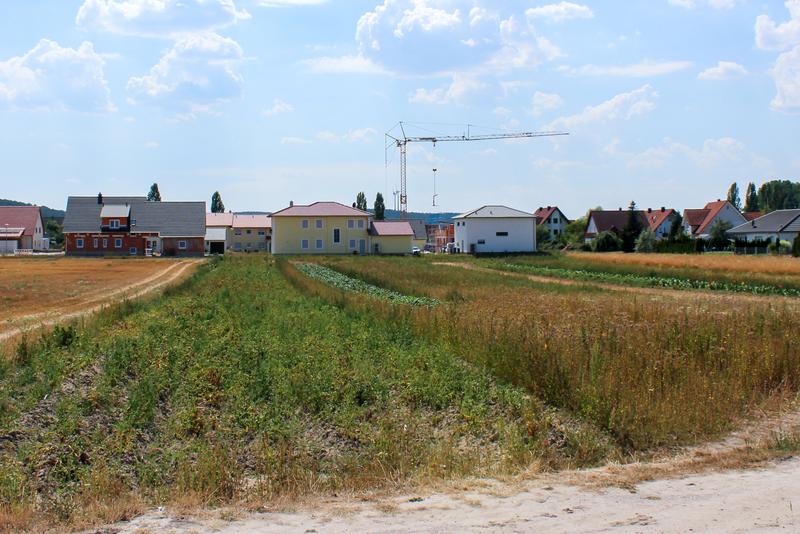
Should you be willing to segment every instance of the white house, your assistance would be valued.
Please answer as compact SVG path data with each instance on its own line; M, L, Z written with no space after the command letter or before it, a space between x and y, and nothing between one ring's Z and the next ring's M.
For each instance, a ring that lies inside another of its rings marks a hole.
M692 237L707 239L710 235L712 229L720 221L728 223L732 227L737 227L747 222L747 220L735 206L726 200L718 200L715 202L710 202L702 209L688 209L684 210L683 222L686 233Z
M787 209L774 211L758 218L740 225L728 231L728 236L741 240L750 241L771 239L773 242L778 240L793 241L800 232L800 209Z
M557 206L548 206L545 208L540 206L534 213L538 225L542 225L549 230L551 239L556 239L559 235L563 234L570 221Z
M536 218L533 214L503 206L491 205L482 207L454 218L455 243L463 253L493 253L536 252L537 248L536 239Z

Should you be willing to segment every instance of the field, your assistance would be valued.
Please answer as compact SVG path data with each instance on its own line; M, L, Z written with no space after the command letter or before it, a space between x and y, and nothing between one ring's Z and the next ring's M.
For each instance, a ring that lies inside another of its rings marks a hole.
M0 322L0 340L10 337L25 328L60 319L71 314L79 314L88 309L119 300L141 291L175 281L194 262L146 259L91 259L58 257L54 258L0 258L0 308L2 315Z
M304 496L390 491L453 479L537 473L642 460L726 434L760 411L788 409L800 389L800 331L796 330L800 298L751 295L722 290L703 291L648 288L648 293L628 291L620 284L527 275L524 269L532 266L668 277L686 273L778 288L793 281L792 267L763 269L760 258L748 258L733 275L688 263L644 265L576 256L462 259L455 265L438 265L438 259L335 257L288 259L257 255L223 258L200 266L192 277L153 300L115 305L80 326L59 326L37 338L23 340L0 365L0 531L59 525L78 528L129 518L153 506L210 507L235 503L248 509L272 508ZM774 444L779 453L794 452L799 439Z

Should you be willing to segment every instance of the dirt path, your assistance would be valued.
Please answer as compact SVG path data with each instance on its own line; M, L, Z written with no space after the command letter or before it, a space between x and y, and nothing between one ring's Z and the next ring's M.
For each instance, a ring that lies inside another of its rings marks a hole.
M115 302L125 299L135 299L161 289L180 280L200 264L203 260L184 260L172 263L161 271L136 282L111 291L100 297L94 297L77 305L60 308L51 309L45 312L16 317L9 321L11 328L0 331L0 343L7 341L28 331L55 324L65 321L90 315Z
M713 292L698 289L688 290L626 286L594 281L584 281L506 271L478 266L470 263L452 262L433 262L432 265L455 267L480 272L525 279L540 283L558 284L568 286L591 286L601 288L605 290L630 293L650 296L687 298L687 296L721 300L749 301L763 303L780 303L800 306L800 299L773 295L756 295L744 293L735 293L720 291Z

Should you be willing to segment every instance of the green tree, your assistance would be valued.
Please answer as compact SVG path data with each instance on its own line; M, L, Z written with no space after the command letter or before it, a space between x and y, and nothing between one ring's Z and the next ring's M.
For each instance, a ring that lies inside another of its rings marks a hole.
M147 200L150 201L160 202L162 199L160 194L159 187L157 183L153 183L147 196Z
M719 219L714 224L710 230L710 243L712 248L716 250L722 250L727 248L731 244L726 234L733 226L732 224L726 221Z
M60 226L56 221L51 219L52 220L48 220L45 226L45 231L47 236L50 240L51 244L54 244L58 246L62 246L64 241L61 224Z
M800 257L800 233L798 233L798 234L793 241L792 248L792 255L795 257Z
M792 182L788 180L775 180L764 183L759 189L758 194L758 202L760 209L766 213L783 209L795 209L800 207L800 184Z
M374 204L374 219L380 221L385 219L385 205L383 197L379 191L376 196Z
M631 201L628 208L627 220L622 232L622 250L625 252L633 252L635 249L637 239L643 229L639 214L636 209L636 205L634 201Z
M678 240L685 236L683 225L683 217L679 213L675 212L675 216L671 224L669 234L669 240L674 241Z
M356 204L355 202L354 207L363 211L367 211L367 201L366 196L364 192L359 192L357 195Z
M536 224L536 239L537 245L541 247L541 246L550 242L551 240L551 234L549 229L546 225L542 224Z
M730 187L727 194L727 200L734 206L741 211L741 200L740 198L738 185L735 181Z
M639 236L636 241L635 248L636 252L641 253L649 253L654 252L656 244L656 238L655 234L652 230L648 228L641 232Z
M596 252L613 252L622 250L623 242L614 232L607 231L599 233L592 242L592 250Z
M745 201L744 212L759 212L759 203L758 194L755 186L752 182L748 184L745 197Z
M212 196L211 203L211 209L210 207L212 213L225 213L225 207L220 194L217 190Z

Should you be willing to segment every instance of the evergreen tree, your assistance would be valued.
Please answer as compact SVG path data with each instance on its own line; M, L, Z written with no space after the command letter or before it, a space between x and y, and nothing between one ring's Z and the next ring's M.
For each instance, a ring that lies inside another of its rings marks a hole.
M670 241L674 241L685 235L683 227L683 219L681 215L676 212L675 217L672 222L670 229L669 236Z
M759 203L758 194L755 186L752 182L748 184L745 197L745 201L744 212L759 212Z
M735 181L730 187L727 194L727 200L734 206L741 211L741 200L740 198L738 185Z
M380 221L385 219L385 205L383 197L379 191L376 196L374 204L374 219Z
M366 196L363 192L359 192L357 196L356 202L354 207L363 211L367 211L367 201Z
M220 194L217 190L212 196L211 203L211 213L225 213L225 207Z
M639 214L636 210L636 205L634 201L631 201L628 210L627 220L621 236L622 240L622 250L625 252L633 252L635 249L636 241L642 230L642 226Z
M775 180L764 183L759 189L758 194L759 208L766 213L783 209L795 209L800 207L800 184L792 182L788 180Z
M147 200L150 201L160 202L162 200L161 197L158 185L157 183L153 183L147 196Z
M792 255L795 257L800 257L800 232L795 238L793 241L792 250Z

